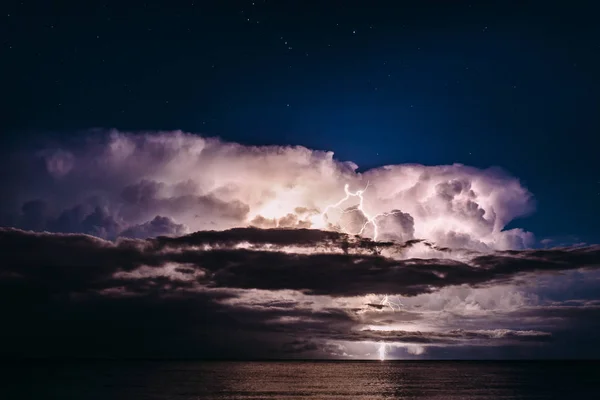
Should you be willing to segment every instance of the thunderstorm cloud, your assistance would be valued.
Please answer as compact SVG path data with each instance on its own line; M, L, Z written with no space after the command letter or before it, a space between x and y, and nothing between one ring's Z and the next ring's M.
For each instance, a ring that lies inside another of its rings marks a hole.
M3 175L4 194L0 202L0 248L4 259L0 267L0 302L5 310L0 354L37 356L210 357L294 357L377 358L377 348L384 342L390 357L541 357L585 355L600 309L596 287L600 277L600 246L590 245L540 249L532 233L507 224L534 211L534 197L518 180L499 169L478 169L458 164L445 166L389 165L359 173L357 164L335 160L331 152L280 146L252 147L179 132L136 134L113 132L89 132L76 141L43 144L21 149L2 161L16 176Z

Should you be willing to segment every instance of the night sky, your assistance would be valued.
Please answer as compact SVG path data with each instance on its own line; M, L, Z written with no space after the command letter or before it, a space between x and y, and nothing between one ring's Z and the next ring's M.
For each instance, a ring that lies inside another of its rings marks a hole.
M15 347L0 347L0 355L90 355L235 357L377 357L379 343L390 343L390 357L475 358L583 357L600 354L590 335L598 328L600 265L600 164L600 27L594 2L488 1L385 1L198 0L181 2L8 1L0 5L1 169L0 251L9 255L0 277L0 303L19 304L7 317L12 327L1 335ZM349 184L350 201L334 220L326 207L344 198L344 184ZM215 339L225 337L237 342L224 347ZM383 213L378 227L368 212ZM364 192L366 212L357 202ZM230 332L247 332L241 340Z
M521 179L537 199L537 211L518 225L536 232L537 237L569 242L599 242L600 167L597 158L600 136L599 100L600 34L591 0L565 4L548 2L402 1L254 1L120 2L9 2L2 5L1 43L2 132L16 141L35 131L71 135L88 128L115 128L128 131L178 129L247 144L292 144L333 151L338 159L355 161L361 169L388 164L417 163L429 165L459 163L480 167L499 166Z

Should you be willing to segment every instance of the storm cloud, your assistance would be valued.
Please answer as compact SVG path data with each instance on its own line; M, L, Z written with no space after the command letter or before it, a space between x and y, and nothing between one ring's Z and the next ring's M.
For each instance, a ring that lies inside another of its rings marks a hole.
M402 250L422 242L397 243L381 242L384 249L399 247L395 257L372 254L371 247L379 244L336 232L286 229L265 230L253 228L201 232L180 237L107 240L83 234L42 233L2 228L0 232L0 251L5 255L0 272L1 300L4 306L13 310L5 317L10 327L2 335L13 344L27 338L44 344L55 334L61 336L62 349L70 352L67 340L119 340L118 351L134 356L144 355L140 343L132 344L134 331L148 339L166 341L178 336L178 345L156 345L148 355L182 354L187 351L196 356L218 357L214 350L220 348L223 356L234 357L233 350L245 355L307 354L333 356L332 343L391 343L397 346L409 346L412 355L422 355L427 347L501 345L551 342L552 333L547 330L494 328L479 329L441 328L406 331L406 324L417 328L425 317L417 306L396 311L370 306L367 299L377 295L400 296L404 301L455 287L488 287L537 273L562 273L570 270L595 269L600 265L599 246L496 252L484 255L469 252L469 260L402 258ZM244 339L227 349L214 346L218 338L231 336L244 330ZM101 347L84 345L82 354L96 355ZM242 346L251 342L258 353L244 352ZM39 324L53 326L43 328L44 338L38 337ZM18 350L30 354L31 348L24 345ZM196 333L203 339L201 345L194 338ZM24 319L26 315L37 315L34 320ZM311 253L301 252L305 247L314 249ZM14 352L15 348L4 347L4 352ZM97 338L95 332L102 332L104 339ZM251 246L239 249L241 242Z
M292 146L251 147L179 132L137 134L98 131L84 133L78 140L24 148L2 161L19 176L5 179L0 215L0 304L5 310L0 355L17 356L168 357L238 358L289 357L375 358L382 347L393 357L443 357L461 351L471 356L481 349L506 348L506 356L585 355L586 338L597 329L600 246L592 245L537 249L534 234L518 228L506 229L508 223L533 211L534 199L518 180L498 169L478 169L457 164L444 166L392 165L359 172L356 164L335 160L333 153Z
M582 268L598 268L600 264L600 246L496 252L483 255L471 252L468 259L462 262L450 259L394 258L364 251L378 247L378 242L361 240L351 241L348 235L332 232L309 230L238 228L226 231L202 232L176 238L161 237L142 240L123 239L113 242L87 235L38 233L9 229L0 229L0 250L8 255L3 269L5 274L39 279L54 288L71 283L76 286L89 284L100 285L105 278L108 285L113 284L112 275L118 272L132 272L142 267L159 268L174 264L200 284L212 287L273 290L296 290L311 294L334 296L357 296L371 294L396 294L411 296L454 285L487 285L523 274L538 272L557 272ZM400 253L408 245L383 242L382 246L392 250L396 245ZM311 253L301 253L284 250L295 247L310 246ZM240 243L251 243L253 248L237 248ZM28 252L27 248L35 248L36 252Z
M334 230L358 233L366 215L356 210L360 199L354 195L337 208L326 208L344 198L344 186L348 185L350 191L364 190L364 210L371 215L394 212L377 219L382 239L404 241L421 237L443 246L462 247L477 250L502 250L526 247L534 242L533 234L519 229L504 230L509 221L534 211L533 197L516 179L498 169L482 170L458 164L444 166L390 165L358 173L355 163L337 161L331 152L312 150L297 146L274 146L252 147L179 132L137 134L95 131L82 134L79 140L57 143L44 142L33 148L13 152L4 162L7 168L19 171L19 181L4 182L9 195L2 198L0 224L32 230L90 234L109 239L128 235L152 237L156 233L157 217L170 219L170 224L161 224L160 234L178 235L201 230L220 230L253 225L262 228L286 227ZM373 237L373 225L368 225L361 236Z

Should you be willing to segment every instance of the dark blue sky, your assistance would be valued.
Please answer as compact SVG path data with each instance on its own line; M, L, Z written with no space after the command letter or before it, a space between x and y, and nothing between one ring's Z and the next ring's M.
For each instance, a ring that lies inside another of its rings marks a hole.
M479 167L500 166L521 179L537 198L537 213L512 224L533 231L540 240L549 236L565 242L600 242L600 168L597 155L600 144L600 33L592 1L559 2L373 1L218 1L177 2L102 2L92 6L85 2L8 2L0 6L0 45L1 129L6 144L24 144L35 134L77 135L77 131L98 127L126 130L184 130L249 144L295 144L334 151L338 159L355 161L362 169L388 164L406 163L443 164L458 162Z

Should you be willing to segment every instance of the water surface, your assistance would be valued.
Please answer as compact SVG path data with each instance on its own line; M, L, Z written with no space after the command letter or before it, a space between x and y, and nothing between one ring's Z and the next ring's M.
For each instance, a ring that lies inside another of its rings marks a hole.
M600 399L600 363L596 362L398 362L129 362L33 362L3 363L0 372L6 383L2 385L3 399L156 399L190 400L256 399L428 399L432 400L545 399Z

